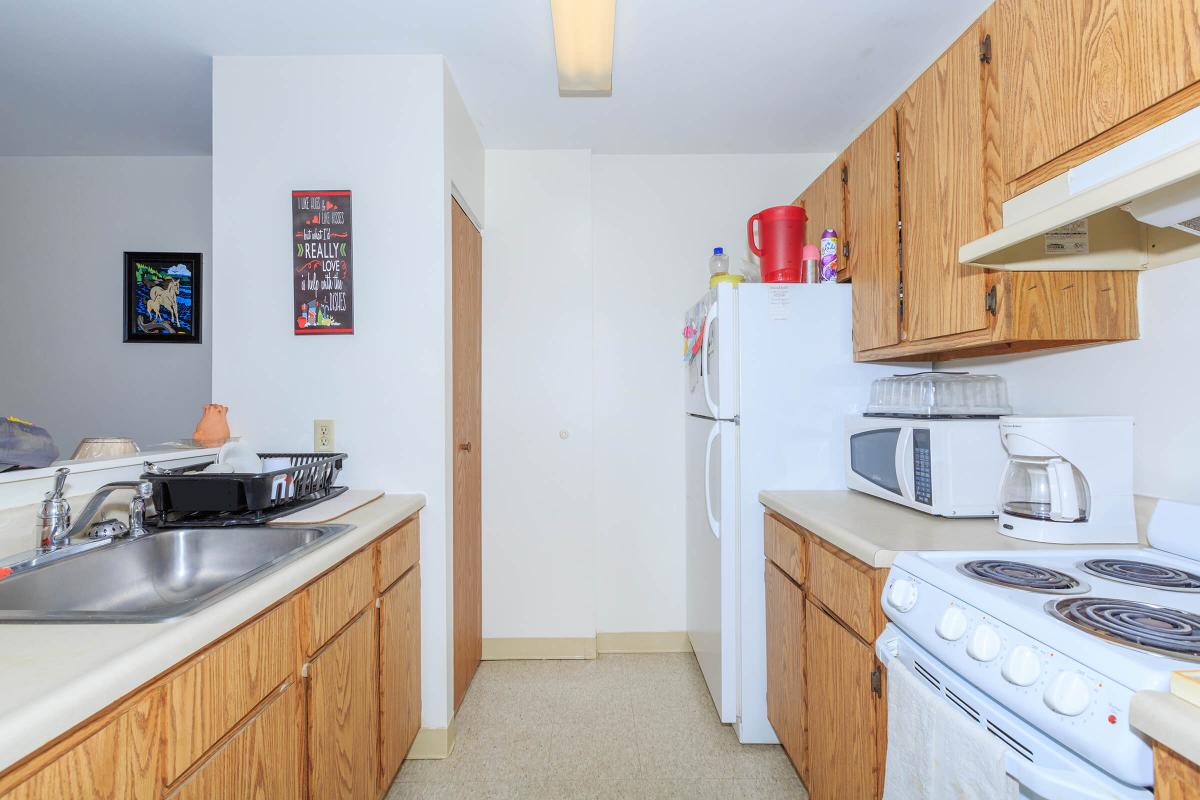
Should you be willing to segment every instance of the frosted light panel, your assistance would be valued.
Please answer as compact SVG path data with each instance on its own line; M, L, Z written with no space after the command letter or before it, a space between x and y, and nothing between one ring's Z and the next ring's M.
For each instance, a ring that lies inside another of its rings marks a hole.
M616 0L551 0L559 90L560 96L612 96L612 74Z

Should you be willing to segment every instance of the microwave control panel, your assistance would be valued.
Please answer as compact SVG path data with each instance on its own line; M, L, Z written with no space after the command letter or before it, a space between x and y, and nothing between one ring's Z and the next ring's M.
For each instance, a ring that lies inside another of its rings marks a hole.
M913 428L913 465L915 500L920 503L931 506L933 501L932 494L931 465L930 430L926 428Z

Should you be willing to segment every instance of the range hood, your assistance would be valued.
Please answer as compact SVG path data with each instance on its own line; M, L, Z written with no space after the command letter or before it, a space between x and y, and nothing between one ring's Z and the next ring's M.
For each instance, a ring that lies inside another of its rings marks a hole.
M959 247L959 259L963 263L1004 270L1142 270L1200 257L1200 108L1194 109L1138 136L1006 202L1003 207L1004 228Z

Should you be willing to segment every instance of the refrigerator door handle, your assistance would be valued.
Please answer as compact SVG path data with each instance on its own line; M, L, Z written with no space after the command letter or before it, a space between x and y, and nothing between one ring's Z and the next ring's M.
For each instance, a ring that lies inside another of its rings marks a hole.
M720 433L720 423L715 421L706 442L704 466L704 490L706 511L710 528L715 538L720 539L720 521L713 515L711 490L710 471L713 446Z
M718 318L718 305L715 298L710 307L703 329L700 354L701 362L700 366L705 399L711 415L715 418L719 418L718 408L713 399L711 392L709 380L709 342L715 331L714 326Z

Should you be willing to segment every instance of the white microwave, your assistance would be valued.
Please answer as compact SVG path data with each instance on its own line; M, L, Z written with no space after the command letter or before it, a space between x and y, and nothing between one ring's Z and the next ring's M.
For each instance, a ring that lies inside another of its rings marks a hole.
M934 515L948 517L997 517L996 500L1007 457L1000 438L998 419L930 419L853 415L846 418L845 445L846 482L849 488Z

